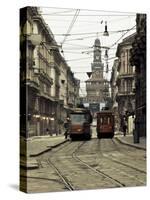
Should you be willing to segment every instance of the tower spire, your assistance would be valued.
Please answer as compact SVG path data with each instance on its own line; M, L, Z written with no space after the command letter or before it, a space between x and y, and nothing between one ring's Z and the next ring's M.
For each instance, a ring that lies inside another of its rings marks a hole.
M97 37L95 40L94 47L93 63L94 62L101 62L101 46L100 41Z
M103 68L104 68L101 58L101 46L100 39L97 37L94 42L93 58L93 63L91 64L92 70L93 71L98 70L102 71L101 72L103 78Z

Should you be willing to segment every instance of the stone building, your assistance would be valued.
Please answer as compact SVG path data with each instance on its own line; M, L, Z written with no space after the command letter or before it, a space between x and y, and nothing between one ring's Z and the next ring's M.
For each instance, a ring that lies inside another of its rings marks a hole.
M136 35L134 40L132 44L131 54L131 58L130 61L132 66L135 66L136 72L135 88L136 92L136 105L135 112L136 116L135 121L135 133L136 139L135 137L135 142L139 142L139 138L143 136L146 136L146 14L137 14L136 19Z
M63 129L63 124L64 120L68 115L71 109L77 106L77 105L79 101L79 95L80 81L74 77L74 75L70 68L67 64L63 57L62 57L61 61L60 78L59 83L60 81L60 91L59 96L60 102L60 106L59 110L60 114L60 120L61 126Z
M91 72L89 78L86 82L86 91L87 93L86 102L90 104L100 105L102 102L104 106L104 104L106 100L106 96L107 98L109 95L109 85L107 80L103 78L105 77L103 76L104 68L104 64L102 63L101 56L101 47L100 40L97 38L94 43L93 59L93 63L91 65Z
M119 62L118 59L115 59L113 64L111 76L110 81L111 93L112 105L111 110L113 111L115 118L115 131L119 131L120 127L120 120L118 112L118 104L116 100L116 98L118 91L117 83L118 67Z
M134 127L133 120L135 113L135 71L134 67L132 67L129 61L130 59L130 50L132 47L132 43L134 39L135 35L136 34L132 34L124 39L123 40L122 42L118 44L116 55L117 56L119 61L118 67L117 71L118 70L117 82L118 92L116 96L116 98L118 105L118 111L120 120L120 126L121 130L124 123L127 123L128 125L128 132L132 133Z
M70 85L76 87L73 83L77 80L73 77L69 78L69 81L65 80L67 85L64 88L63 80L69 68L62 57L57 44L51 31L40 14L39 13L37 8L33 7L26 7L20 10L20 103L20 123L21 135L28 137L39 135L43 135L56 133L57 134L61 133L61 128L59 125L62 120L61 111L64 106L68 104L67 100L68 90L67 90ZM65 73L63 78L62 73Z

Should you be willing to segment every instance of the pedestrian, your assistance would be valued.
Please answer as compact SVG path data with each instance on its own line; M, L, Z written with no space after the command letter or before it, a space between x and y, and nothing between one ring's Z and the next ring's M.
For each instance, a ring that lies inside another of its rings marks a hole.
M64 123L65 133L64 132L65 138L66 139L67 139L69 130L69 119L68 117Z
M46 128L46 134L49 135L49 130L50 129Z
M126 136L127 125L124 123L123 128L123 135Z

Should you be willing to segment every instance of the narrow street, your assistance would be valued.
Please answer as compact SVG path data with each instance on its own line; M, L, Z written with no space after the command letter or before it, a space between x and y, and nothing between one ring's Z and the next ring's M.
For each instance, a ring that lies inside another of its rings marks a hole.
M36 157L36 159L39 165L39 169L29 170L27 172L28 185L27 183L28 192L43 192L76 190L95 189L107 188L122 187L142 186L146 185L146 152L142 150L119 143L115 138L111 139L97 139L96 134L95 127L92 127L93 131L93 135L91 140L87 141L69 141L52 150L41 155ZM26 176L23 173L22 176Z
M20 8L20 190L27 193L69 191L127 187L146 186L146 92L146 14L142 13L118 12L110 11L44 7L29 7Z

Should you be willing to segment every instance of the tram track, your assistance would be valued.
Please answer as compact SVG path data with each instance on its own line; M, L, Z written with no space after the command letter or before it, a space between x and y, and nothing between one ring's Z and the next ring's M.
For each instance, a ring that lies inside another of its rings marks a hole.
M83 142L77 146L77 148L73 151L71 156L72 156L73 159L79 162L83 165L87 167L87 168L101 176L102 176L110 180L110 181L115 183L119 187L124 187L127 185L125 184L120 181L116 179L104 172L99 169L94 169L96 168L92 167L87 163L79 158L79 156L77 156L77 152L81 149L86 142L85 140L84 142ZM126 164L122 162L111 158L105 155L104 156L101 150L101 156L106 159L108 159L108 160L122 165L126 167L131 168L134 170L138 171L138 172L146 174L146 172L130 165ZM58 170L58 173L60 177L64 177L57 168L55 165L56 170ZM68 181L69 180L65 181L68 182ZM51 163L52 165L52 162Z
M138 172L146 174L146 171L140 169L136 167L134 167L130 165L120 161L116 159L110 158L109 156L109 158L105 155L106 156L102 155L105 157L111 160L112 160L112 161L125 166L133 169L134 170L138 171ZM114 140L111 140L112 142L116 147L119 152L122 152L126 155L128 155L126 152L118 147ZM130 147L133 148L135 147Z
M146 174L146 171L140 169L127 164L117 160L109 157L110 156L103 155L103 157L110 160L114 162L122 165L126 167L130 168L139 172L142 173Z
M101 144L101 140L100 142L99 139L97 145L95 145L95 139L94 141L91 145L91 141L73 142L70 142L65 144L58 149L54 149L54 151L49 154L47 154L44 161L42 155L39 160L38 158L40 168L48 167L48 166L52 168L57 176L60 178L61 182L65 187L66 189L70 191L82 189L83 187L84 181L81 185L82 179L81 181L79 180L83 178L82 176L87 177L91 182L95 180L98 185L99 182L101 182L100 186L101 185L108 183L109 184L113 186L111 187L125 187L129 185L121 179L116 176L115 176L108 171L103 168L102 167L102 171L93 161L92 164L94 166L91 166L91 161L90 157L98 157L98 153L101 157L107 164L106 160L109 160L108 165L112 166L111 165L110 163L118 164L124 167L122 172L123 172L124 176L129 170L130 174L126 174L132 179L134 179L134 175L132 175L132 173L130 169L138 172L143 174L143 176L147 173L143 170L138 168L122 162L114 158L109 157L109 153L108 151L108 155L104 155L102 151L103 151ZM110 149L112 148L115 152L118 147L114 145L114 146L110 147ZM78 179L74 179L74 175L77 171L78 176L77 174ZM137 179L138 182L144 184L144 181L140 179L140 180ZM102 177L96 180L95 179L96 175L96 173L100 177ZM45 166L40 163L40 159L44 163L45 161ZM89 142L90 146L90 149L88 149L88 142ZM91 151L94 147L94 152ZM86 155L90 156L89 157L89 161L87 156ZM92 152L93 153L91 155L90 152ZM86 188L89 189L90 186ZM69 168L65 167L69 166ZM114 142L113 140L112 143ZM88 151L85 150L87 149ZM124 171L125 168L125 173Z
M79 158L76 153L77 153L77 151L84 145L82 144L78 147L79 148L74 151L76 152L73 152L72 157L76 160L81 163L94 172L101 176L103 176L108 179L114 182L115 182L115 185L116 183L119 187L123 187L127 186L123 183L122 183L119 181L113 178L107 174L99 170L92 167L88 164Z
M62 182L65 186L65 188L69 190L70 191L76 190L74 189L76 188L72 185L71 181L70 181L65 177L61 171L62 170L59 170L54 161L52 161L54 156L53 155L51 159L49 158L45 160L44 159L45 164L46 164L52 167L56 173L59 177ZM57 153L59 153L66 148L66 152L68 152L68 145L70 150L70 143L72 142L68 143L64 145L62 145L64 146L54 151L56 157L58 155L56 154L60 155ZM40 167L42 168L46 167L42 164L42 160L41 159L37 159L37 161ZM78 142L77 144L75 143L74 142L76 148L76 145L78 145ZM39 179L44 179L40 177L39 177ZM72 150L72 147L71 148Z
M48 162L53 168L61 179L65 185L67 189L71 191L75 190L75 188L72 184L71 181L70 181L65 177L54 163L54 162L51 161L53 160L48 158ZM79 146L84 144L85 142L86 141L82 142L82 143L78 145L77 143L77 148L79 148ZM57 153L61 151L59 150L55 152L57 152ZM67 150L68 153L68 148ZM68 145L66 146L68 147Z
M48 162L53 168L57 173L60 178L63 182L66 188L71 191L75 190L75 188L72 184L61 172L56 166L49 158L48 161Z
M102 150L101 150L100 150L100 154L102 158L106 159L114 163L120 164L121 165L129 169L131 169L138 172L138 173L142 173L144 176L146 173L147 172L143 170L136 167L130 165L126 163L120 161L116 159L111 158L109 155L107 156L102 153ZM96 169L92 167L84 161L83 161L77 156L75 152L74 151L73 157L74 155L74 158L83 163L92 170L93 170L98 173L102 174L107 177L109 177L109 178L114 180L120 184L122 186L126 186L125 184L113 178L107 174L102 171L98 169ZM99 148L101 149L100 141L98 141L98 144ZM138 180L139 182L143 184L145 182ZM130 177L132 177L131 174ZM113 142L114 144L114 141Z
M90 170L93 174L93 171L95 175L95 173L98 174L102 179L102 177L112 182L117 186L115 187L125 187L126 185L115 179L103 172L99 170L92 167L82 160L76 155L78 150L87 142L85 141L83 141L83 142L79 144L71 154L72 159L76 161L77 162L79 162L82 166L86 167L86 169ZM69 181L67 177L66 179L66 177L56 165L55 162L55 158L53 161L53 158L48 158L47 161L48 164L51 165L64 184L67 189L71 191L74 190L76 190L76 187L72 184L70 180ZM58 150L57 152L59 152Z
M140 169L136 167L133 167L133 166L126 163L120 161L114 158L110 157L111 155L112 157L112 154L104 155L103 151L101 147L101 141L98 141L99 151L99 153L97 150L97 154L100 154L101 157L105 158L117 163L122 165L133 169L134 170L138 171L138 172L146 174L146 171ZM126 151L118 147L116 143L112 138L111 140L117 151L117 152L122 153L126 156L127 156L131 158L131 156L128 156L130 155L126 153ZM130 147L133 148L135 147ZM141 152L141 149L140 150Z
M62 185L65 186L66 189L70 191L76 190L75 189L71 183L60 171L53 162L49 159L47 159L43 161L39 159L37 159L37 161L39 164L40 168L45 168L45 165L47 165L47 167L51 167L50 166L54 169L55 173L59 176L60 179L50 179L42 177L34 177L30 176L32 177L29 176L28 178L40 180L53 181L57 182Z

